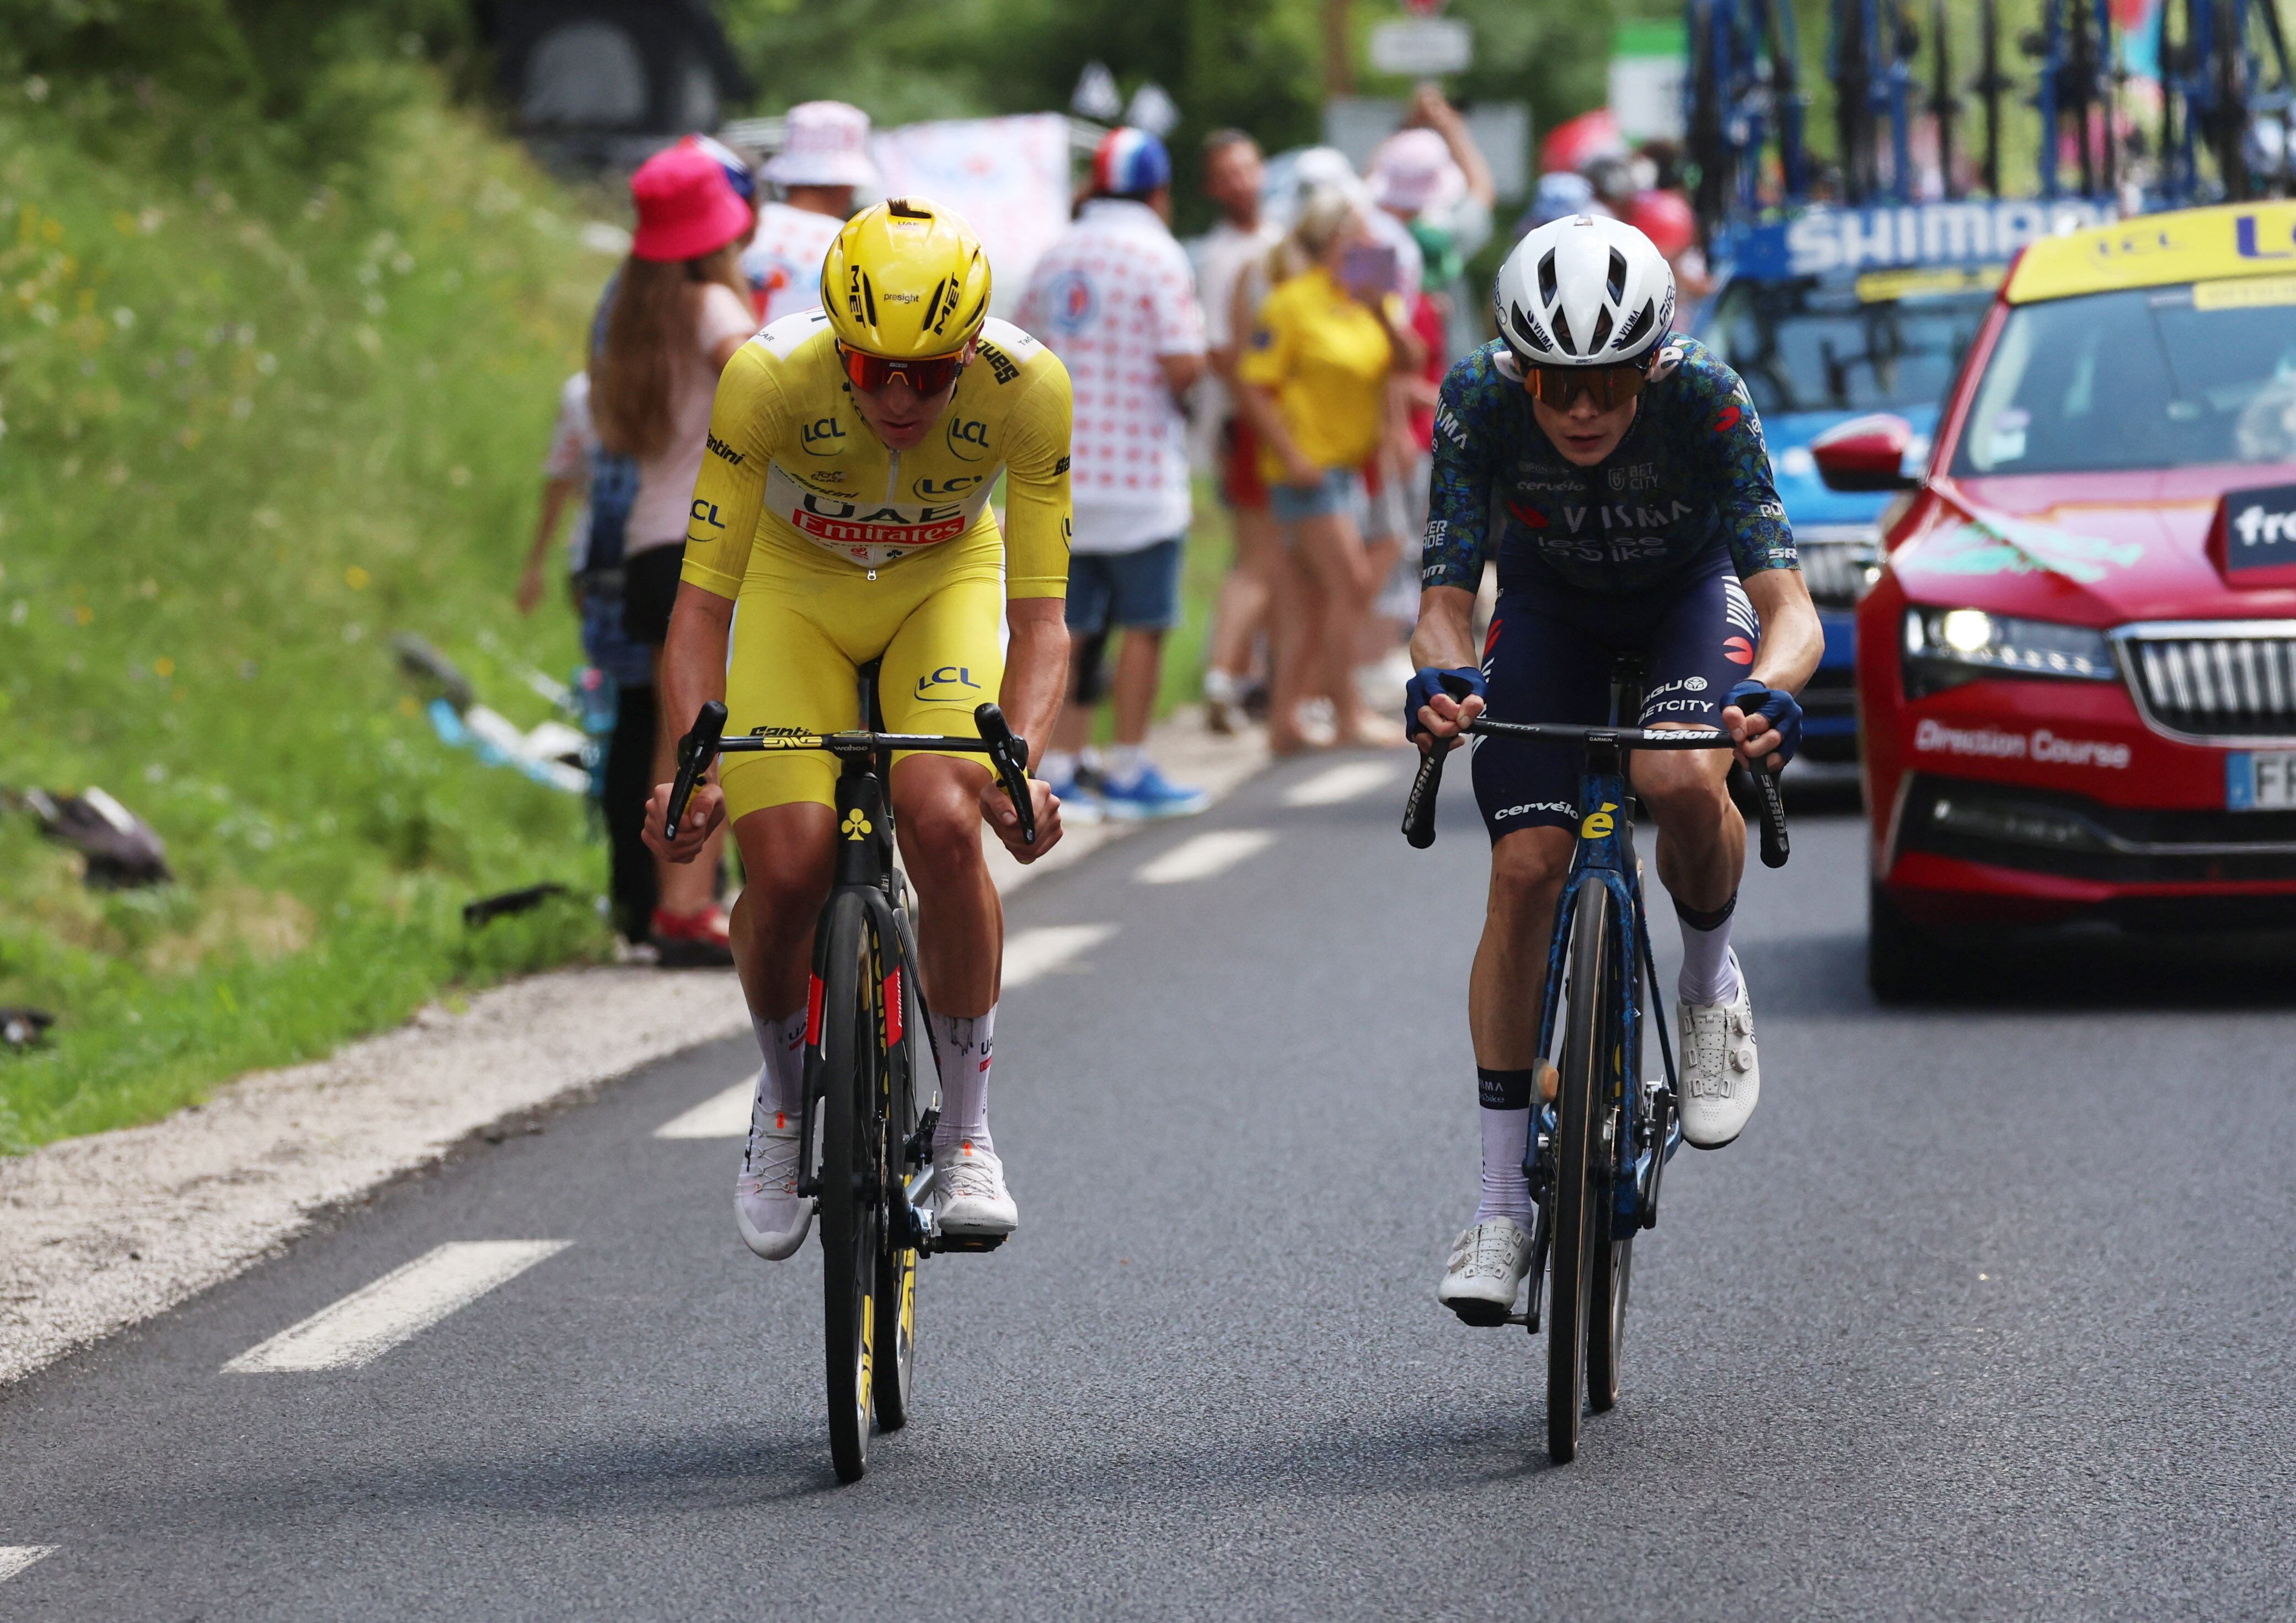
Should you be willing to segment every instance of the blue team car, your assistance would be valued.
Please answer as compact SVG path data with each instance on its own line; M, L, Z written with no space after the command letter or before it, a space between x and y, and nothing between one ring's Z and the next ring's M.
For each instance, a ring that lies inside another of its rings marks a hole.
M1691 330L1743 378L1764 426L1776 484L1826 636L1824 661L1802 697L1807 714L1803 754L1815 761L1845 762L1857 759L1853 607L1878 573L1882 512L1895 496L1831 491L1820 479L1809 446L1824 432L1854 417L1882 410L1905 417L1916 430L1907 465L1923 463L1940 408L2009 260L2027 242L2113 218L2109 205L2070 197L2052 202L1948 202L1859 209L1813 206L1782 220L1734 229L1716 243L1718 282L1694 317Z

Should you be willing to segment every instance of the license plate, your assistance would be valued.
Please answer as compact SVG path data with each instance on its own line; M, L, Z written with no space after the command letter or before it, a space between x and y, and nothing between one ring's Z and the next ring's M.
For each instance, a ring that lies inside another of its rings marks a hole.
M2235 811L2273 811L2296 809L2296 751L2234 752L2226 756L2226 807Z

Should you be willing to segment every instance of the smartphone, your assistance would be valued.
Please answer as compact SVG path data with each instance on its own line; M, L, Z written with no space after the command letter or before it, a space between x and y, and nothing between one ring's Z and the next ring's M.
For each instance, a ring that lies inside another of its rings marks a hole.
M1400 268L1397 248L1389 243L1360 243L1348 248L1342 260L1341 281L1350 292L1359 297L1377 296L1399 291Z

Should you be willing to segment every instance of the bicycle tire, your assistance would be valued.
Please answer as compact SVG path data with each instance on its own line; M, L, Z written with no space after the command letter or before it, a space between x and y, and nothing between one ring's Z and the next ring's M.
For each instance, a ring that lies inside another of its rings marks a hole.
M873 1311L878 1284L882 1136L877 1131L881 986L874 974L866 904L857 894L834 898L827 922L824 981L820 1111L823 1126L819 1209L824 1253L824 1354L832 1453L838 1479L849 1484L865 1473L873 1408Z
M918 1255L914 1248L899 1243L888 1218L880 1245L874 1300L883 1306L885 1323L874 1366L873 1402L878 1427L887 1432L900 1429L909 1421L915 1340L915 1298ZM914 956L905 956L901 994L902 1053L884 1072L882 1141L886 1148L886 1199L897 1199L909 1171L899 1152L916 1124L916 1065L921 1054L930 1063L931 1045L922 1040L922 1006L914 985Z
M1593 1248L1587 1372L1588 1407L1595 1413L1606 1413L1615 1405L1620 1390L1624 1332L1629 1297L1633 1235L1604 1240L1598 1235Z
M1572 922L1567 1019L1557 1087L1546 1396L1548 1450L1555 1464L1568 1463L1576 1456L1582 1422L1595 1241L1605 1232L1591 1152L1600 1080L1616 1020L1608 995L1608 960L1616 934L1616 899L1606 886L1589 884L1581 893Z

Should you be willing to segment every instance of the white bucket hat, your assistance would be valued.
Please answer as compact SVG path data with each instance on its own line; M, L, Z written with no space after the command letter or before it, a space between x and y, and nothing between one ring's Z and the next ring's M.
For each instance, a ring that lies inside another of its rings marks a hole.
M1440 134L1430 128L1414 128L1401 131L1387 139L1374 153L1370 169L1369 185L1374 202L1382 208L1410 215L1453 204L1468 191L1466 180Z
M857 107L833 101L817 101L794 105L786 115L784 141L779 152L762 167L763 177L777 185L874 185L878 173L868 154L870 119Z

